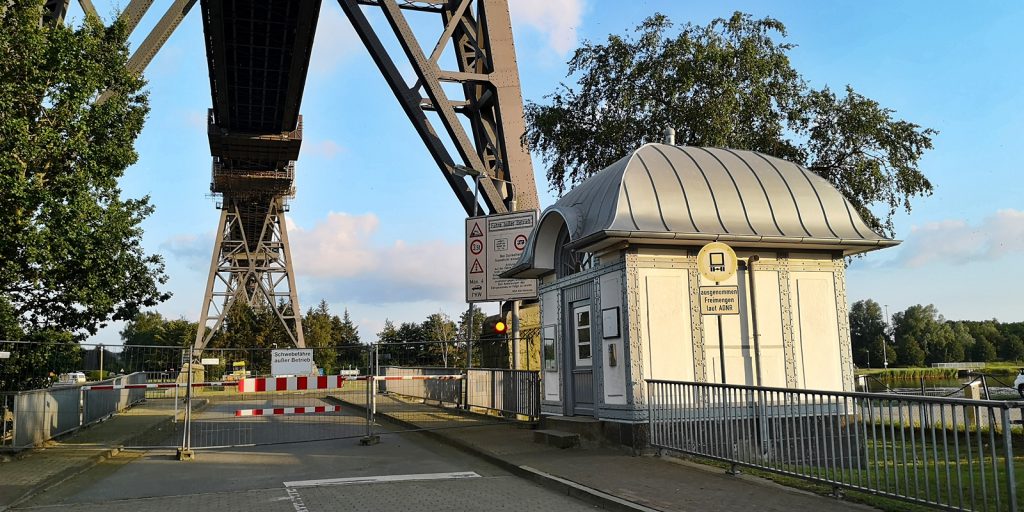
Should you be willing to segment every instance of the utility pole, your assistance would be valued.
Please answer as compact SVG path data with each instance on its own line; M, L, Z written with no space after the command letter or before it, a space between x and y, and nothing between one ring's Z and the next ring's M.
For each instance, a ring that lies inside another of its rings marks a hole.
M883 364L886 370L888 366L887 355L888 341L883 337ZM891 332L890 323L890 319L888 311L888 305L884 305L885 309L886 316L885 320L886 330ZM894 332L891 333L894 335ZM888 332L885 334L889 334Z

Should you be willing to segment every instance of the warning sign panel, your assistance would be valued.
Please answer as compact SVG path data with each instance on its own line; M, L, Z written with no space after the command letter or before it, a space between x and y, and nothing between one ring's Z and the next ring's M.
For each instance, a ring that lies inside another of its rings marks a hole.
M467 267L466 294L467 302L480 302L532 298L537 296L537 284L535 279L503 279L497 276L515 265L526 246L528 237L536 223L537 215L535 211L529 211L478 217L467 219L466 227L467 239Z

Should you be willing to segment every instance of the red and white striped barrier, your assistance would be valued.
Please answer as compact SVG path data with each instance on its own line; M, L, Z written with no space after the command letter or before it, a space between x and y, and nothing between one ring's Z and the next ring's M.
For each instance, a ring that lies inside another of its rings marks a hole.
M366 376L360 377L336 375L329 376L270 377L247 378L239 381L238 393L251 392L292 391L322 389L340 389L346 381L368 380Z
M461 375L414 375L412 376L383 376L373 377L373 380L384 381L409 380L461 380L465 377Z
M443 381L464 379L464 375L419 375L397 376L360 376L332 375L329 376L269 377L248 378L232 382L204 382L192 383L191 387L209 387L216 386L225 387L238 386L238 392L296 391L320 389L341 389L345 381L363 381L367 380L382 381L423 380L439 380ZM156 389L161 388L188 387L187 383L151 383L147 384L99 385L81 386L82 391L105 390L138 389Z
M151 384L138 384L116 385L97 385L81 386L82 391L105 390L138 389L154 389L161 388L188 387L188 383L153 383ZM237 386L238 382L203 382L199 383L191 383L192 387L229 386Z
M342 411L341 406L308 406L306 407L270 408L258 409L243 409L235 411L235 417L282 415L338 412Z

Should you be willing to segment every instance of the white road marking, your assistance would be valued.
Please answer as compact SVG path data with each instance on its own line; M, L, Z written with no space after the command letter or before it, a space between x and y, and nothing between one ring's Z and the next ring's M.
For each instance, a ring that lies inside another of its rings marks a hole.
M455 479L479 478L482 476L474 472L449 472L446 473L410 474L404 475L390 475L359 477L326 479L283 482L284 486L289 489L307 487L346 485L411 481L440 480Z
M309 512L309 511L304 504L300 495L297 490L290 488L286 489L288 496L286 499L290 499L293 505L295 512Z

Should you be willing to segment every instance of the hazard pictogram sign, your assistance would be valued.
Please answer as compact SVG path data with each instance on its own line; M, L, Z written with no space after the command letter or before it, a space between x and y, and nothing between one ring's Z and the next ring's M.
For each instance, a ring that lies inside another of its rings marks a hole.
M478 273L482 273L484 272L483 268L478 259L475 259L471 267L470 272L472 274Z
M501 274L515 265L527 246L529 237L537 221L537 211L519 211L514 212L467 218L465 225L465 256L466 299L469 303L532 298L537 296L537 285L535 279L501 278Z

